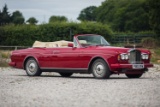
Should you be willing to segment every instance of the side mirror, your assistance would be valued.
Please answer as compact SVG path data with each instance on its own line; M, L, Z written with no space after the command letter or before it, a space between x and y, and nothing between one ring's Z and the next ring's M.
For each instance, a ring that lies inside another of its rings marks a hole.
M73 47L73 43L68 43L68 47Z

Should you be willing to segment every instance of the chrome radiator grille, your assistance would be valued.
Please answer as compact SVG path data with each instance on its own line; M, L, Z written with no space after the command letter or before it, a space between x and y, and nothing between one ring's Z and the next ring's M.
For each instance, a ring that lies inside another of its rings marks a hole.
M141 51L133 49L134 50L130 50L129 55L129 63L136 64L142 63L141 62Z

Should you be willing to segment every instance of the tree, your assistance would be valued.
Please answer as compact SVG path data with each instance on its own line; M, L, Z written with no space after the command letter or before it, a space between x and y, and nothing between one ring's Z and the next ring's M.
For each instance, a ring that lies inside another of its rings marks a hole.
M23 17L15 17L12 22L15 24L23 24L25 20Z
M38 22L36 19L37 18L31 17L25 22L29 22L27 23L34 25Z
M54 16L54 15L49 18L49 23L53 23L58 21L59 22L65 22L69 20L64 16Z
M3 21L2 18L2 13L0 9L0 26Z
M97 7L95 6L90 6L88 7L83 9L80 13L77 19L83 21L95 21L96 19L96 11Z
M11 17L8 11L8 8L6 4L5 5L2 10L2 12L0 12L1 16L0 14L0 25L4 25L10 23L11 21Z
M25 20L21 12L19 11L15 11L14 13L13 11L11 18L13 23L16 24L23 24Z
M97 8L96 11L96 21L110 25L113 30L116 31L124 31L122 32L128 31L137 32L146 30L150 30L150 26L148 22L149 22L148 7L146 3L146 0L106 0L106 1L102 3L102 5Z
M156 33L160 40L160 0L148 0L149 10L149 24L150 24L152 28Z

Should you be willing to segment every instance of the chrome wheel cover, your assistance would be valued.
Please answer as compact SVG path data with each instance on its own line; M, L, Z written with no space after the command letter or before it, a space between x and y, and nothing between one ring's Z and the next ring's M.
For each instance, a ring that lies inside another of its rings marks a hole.
M29 60L27 63L26 69L29 74L35 74L36 73L38 69L37 64L34 60Z
M99 62L95 64L93 69L96 75L99 76L103 75L105 71L105 67L104 67L103 63Z

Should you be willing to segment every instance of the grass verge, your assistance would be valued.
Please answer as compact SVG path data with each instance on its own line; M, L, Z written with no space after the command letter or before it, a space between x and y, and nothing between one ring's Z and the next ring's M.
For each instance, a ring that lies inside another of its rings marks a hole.
M154 49L150 49L151 53L152 53L151 60L152 63L160 64L160 48L156 48Z
M8 65L10 57L10 52L12 51L6 50L0 50L0 67L8 67L10 65Z

